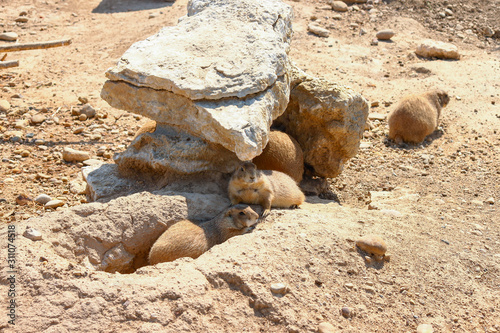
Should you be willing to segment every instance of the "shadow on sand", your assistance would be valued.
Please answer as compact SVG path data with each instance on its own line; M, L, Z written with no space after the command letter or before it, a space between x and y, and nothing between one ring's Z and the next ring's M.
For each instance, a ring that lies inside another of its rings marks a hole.
M174 4L175 0L170 1L160 0L102 0L98 6L92 10L92 13L114 13L134 11L147 10L157 9L166 7L170 7Z

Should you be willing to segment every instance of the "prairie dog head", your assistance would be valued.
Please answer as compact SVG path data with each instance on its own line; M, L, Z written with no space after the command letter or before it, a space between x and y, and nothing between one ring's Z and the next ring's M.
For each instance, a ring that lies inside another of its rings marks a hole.
M228 225L228 228L232 229L241 230L247 229L257 223L259 216L250 206L243 204L238 204L229 208L225 213L225 218L230 216L231 220L231 225Z
M233 178L235 178L246 183L253 183L257 181L258 177L257 172L257 168L255 164L251 162L243 162L238 168L233 175Z
M436 91L435 92L438 98L439 102L442 107L446 107L448 104L450 100L449 96L444 90L440 89L436 89Z

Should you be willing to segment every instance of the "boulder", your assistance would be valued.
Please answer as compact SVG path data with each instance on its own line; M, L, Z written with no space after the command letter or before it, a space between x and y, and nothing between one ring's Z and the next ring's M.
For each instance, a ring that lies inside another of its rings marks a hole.
M425 40L420 44L415 52L418 55L427 58L433 58L431 57L442 59L456 59L456 60L460 59L460 55L456 46L452 44L438 41L430 40Z
M106 73L108 79L100 95L112 106L140 114L158 122L176 126L211 143L219 144L233 152L242 160L249 160L259 154L267 142L267 136L271 122L285 110L289 94L288 70L289 66L288 54L292 32L291 28L292 8L278 0L261 2L250 0L193 0L188 3L188 15L180 19L177 26L164 28L155 35L132 45L121 58L117 65Z
M241 162L234 153L217 144L207 142L184 131L166 124L156 123L154 133L147 132L143 133L133 140L127 150L114 156L114 160L123 173L146 172L152 174L189 174L207 171L218 171L226 173L232 173Z
M335 177L340 174L345 163L357 153L368 115L369 105L367 100L350 88L323 79L310 76L294 66L291 76L292 85L289 104L284 114L273 123L297 140L303 150L305 163L311 167L313 175L324 177Z

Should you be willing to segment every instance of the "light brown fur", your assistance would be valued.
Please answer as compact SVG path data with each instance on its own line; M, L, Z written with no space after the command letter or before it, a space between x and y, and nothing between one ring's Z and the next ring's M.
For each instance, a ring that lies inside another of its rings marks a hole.
M262 153L258 156L254 158L252 162L256 165L258 169L265 170L274 170L282 172L293 178L296 182L300 182L302 180L304 171L304 163L303 152L300 146L296 140L286 133L280 131L272 130L269 134L269 141Z
M442 108L446 106L449 102L449 97L447 93L440 89L429 91L419 95L411 95L404 97L392 112L388 115L389 133L389 138L400 144L404 141L408 143L420 143L437 128L438 122Z
M300 205L304 202L305 197L295 181L289 176L281 172L272 170L258 170L253 162L243 162L231 177L228 189L230 201L234 204L242 202L249 204L260 204L264 209L262 216L268 216L271 207L288 208Z
M259 216L252 208L247 205L240 204L230 207L213 219L198 225L188 220L183 220L178 222L165 231L156 241L151 248L149 255L149 263L153 265L158 263L171 261L183 257L197 258L202 254L215 245L220 244L232 237L246 233L257 221Z

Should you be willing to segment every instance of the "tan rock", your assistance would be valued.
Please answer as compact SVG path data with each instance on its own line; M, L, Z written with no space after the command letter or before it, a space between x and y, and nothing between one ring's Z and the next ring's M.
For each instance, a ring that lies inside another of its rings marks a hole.
M334 11L343 12L344 12L348 11L348 7L346 3L342 1L329 1L330 6L331 6Z
M419 324L417 328L417 333L433 333L434 331L432 325L428 324Z
M377 31L376 37L377 39L382 40L389 40L394 36L395 32L389 29L385 29L387 30L382 30L378 32Z
M292 89L288 106L284 114L274 121L274 125L281 127L299 143L304 153L304 161L313 168L312 174L323 177L335 177L341 173L344 164L357 153L368 115L369 105L367 100L350 88L322 79L313 77L306 74L298 68L294 68L292 72Z
M433 57L443 59L456 59L456 60L460 59L460 55L457 46L451 44L438 41L430 40L425 40L420 44L415 52L418 55L427 58L431 58Z
M68 162L82 162L86 160L90 159L90 153L83 151L77 150L67 147L63 149L63 159Z
M323 37L328 37L330 33L330 31L329 30L319 26L317 24L311 23L308 26L308 31L318 36Z
M16 41L18 38L18 34L14 32L3 32L5 33L0 33L0 40L7 41Z
M383 255L385 254L387 250L387 246L385 242L381 237L373 235L368 235L361 238L356 241L356 245L362 250L368 253L371 253L377 255Z
M5 112L10 109L11 105L10 104L7 100L0 100L0 112Z

